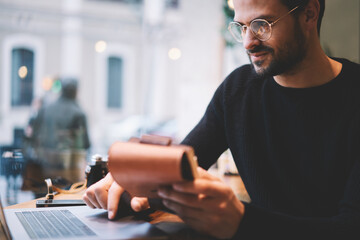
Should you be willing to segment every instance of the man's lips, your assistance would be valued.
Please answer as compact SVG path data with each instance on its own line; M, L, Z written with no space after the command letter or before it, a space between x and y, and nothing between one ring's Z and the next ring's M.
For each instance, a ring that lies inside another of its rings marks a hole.
M255 61L263 59L269 52L265 51L262 51L258 52L250 53L250 57L251 57L253 61Z
M248 49L247 52L249 56L250 57L252 62L254 62L259 61L257 62L263 61L266 59L264 58L268 56L266 55L273 53L274 51L271 47L263 45L259 45L251 49Z

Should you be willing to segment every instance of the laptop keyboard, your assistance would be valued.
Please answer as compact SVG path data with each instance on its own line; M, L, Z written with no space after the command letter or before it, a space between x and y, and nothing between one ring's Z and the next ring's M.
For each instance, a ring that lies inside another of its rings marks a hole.
M75 237L95 236L96 234L88 227L83 223L73 214L68 210L51 210L49 211L24 211L15 213L25 229L31 239L54 239Z

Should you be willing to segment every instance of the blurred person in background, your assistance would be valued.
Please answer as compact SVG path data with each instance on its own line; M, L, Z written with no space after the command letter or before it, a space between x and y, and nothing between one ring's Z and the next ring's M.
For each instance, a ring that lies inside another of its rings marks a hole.
M81 181L83 177L84 167L86 163L86 152L90 146L90 142L88 134L87 120L86 115L76 100L78 88L77 80L70 78L61 79L61 95L54 101L47 104L43 104L37 114L32 117L29 122L32 126L30 131L36 157L42 168L44 177L47 178L61 177L71 182Z

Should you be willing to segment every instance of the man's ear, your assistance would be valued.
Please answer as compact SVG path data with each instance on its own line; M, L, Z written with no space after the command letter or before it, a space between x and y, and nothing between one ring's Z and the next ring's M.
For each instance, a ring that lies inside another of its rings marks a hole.
M310 0L306 6L305 6L303 11L304 17L303 15L304 19L305 27L309 30L311 30L313 28L317 28L317 24L319 16L320 9L320 5L318 0Z

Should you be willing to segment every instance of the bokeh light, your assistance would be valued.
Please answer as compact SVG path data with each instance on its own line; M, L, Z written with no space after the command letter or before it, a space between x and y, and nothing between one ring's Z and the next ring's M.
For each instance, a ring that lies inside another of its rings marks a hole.
M228 0L227 3L229 8L233 10L234 10L234 7L233 0Z
M26 77L28 73L28 70L26 66L21 66L18 71L18 74L21 79L27 78Z
M99 40L101 41L96 42L95 47L95 51L99 53L101 53L105 51L107 47L107 43L105 41Z
M42 81L42 86L43 90L48 91L52 89L53 83L53 79L49 77L44 77Z
M61 92L62 86L61 81L59 80L55 80L52 85L52 89L51 89L54 93L58 93Z
M168 55L171 60L177 60L181 57L181 53L182 54L180 49L176 48L172 48L168 51Z

